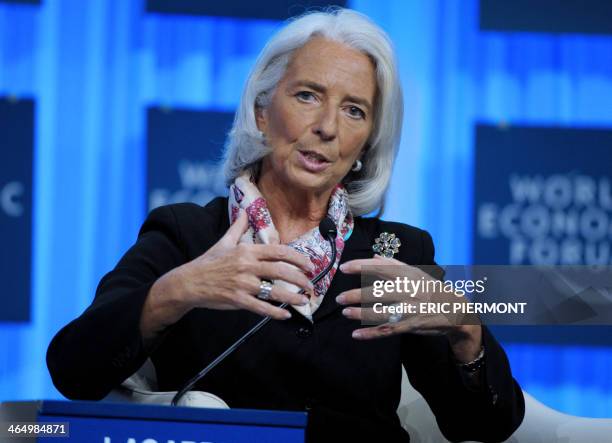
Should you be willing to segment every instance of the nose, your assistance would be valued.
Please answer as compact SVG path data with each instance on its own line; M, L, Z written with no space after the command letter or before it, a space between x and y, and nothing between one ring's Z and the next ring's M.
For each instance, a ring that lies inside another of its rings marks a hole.
M335 107L331 103L321 108L318 118L313 127L313 132L317 135L324 141L330 141L334 140L337 134L338 124L337 120L338 116Z

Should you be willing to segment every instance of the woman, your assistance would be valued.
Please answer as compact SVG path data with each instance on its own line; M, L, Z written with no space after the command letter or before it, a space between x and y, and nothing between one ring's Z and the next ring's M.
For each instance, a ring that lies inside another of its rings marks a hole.
M447 325L427 319L396 318L379 326L361 327L359 272L363 264L400 264L403 271L414 272L412 265L435 265L432 237L415 227L360 216L381 208L400 137L403 105L393 52L384 32L360 14L341 9L326 13L310 13L290 23L267 44L247 82L227 147L225 170L230 187L229 198L216 198L204 207L191 204L170 205L152 211L142 228L136 243L100 282L94 302L83 314L60 331L50 344L47 361L55 385L67 398L100 400L151 357L155 366L160 390L176 390L264 316L274 319L195 386L218 395L232 407L309 411L307 441L410 441L397 418L402 363L414 387L421 392L433 410L443 433L450 440L502 441L520 425L524 411L522 392L512 377L504 352L485 327L478 325ZM329 274L313 287L309 281L330 263L331 247L319 234L318 226L327 215L337 227L337 258ZM372 244L384 232L395 234L402 243L394 259L373 256Z

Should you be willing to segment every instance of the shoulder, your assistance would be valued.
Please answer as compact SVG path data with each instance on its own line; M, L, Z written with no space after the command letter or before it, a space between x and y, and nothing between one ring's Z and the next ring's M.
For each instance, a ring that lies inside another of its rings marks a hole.
M203 220L208 221L221 222L228 218L227 213L227 197L216 197L203 206L193 203L181 203L171 204L159 207L151 211L149 217L153 216L157 212L165 212L166 216L171 215L179 225L201 224Z
M401 243L398 259L410 264L434 264L434 260L435 250L432 237L427 231L414 226L398 222L388 221L378 218L371 218L355 217L355 225L369 240L371 245L381 233L386 232L395 234L399 239Z
M195 243L204 248L211 246L225 233L229 225L229 218L227 210L227 197L216 197L204 206L193 203L180 203L161 206L154 209L149 213L140 230L139 238L153 232L161 232L178 243L183 244Z

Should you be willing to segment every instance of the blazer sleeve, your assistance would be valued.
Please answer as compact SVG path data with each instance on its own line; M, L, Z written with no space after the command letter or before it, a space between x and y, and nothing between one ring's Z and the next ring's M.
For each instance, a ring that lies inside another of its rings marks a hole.
M525 408L522 390L512 376L508 360L504 351L487 327L482 325L483 344L485 351L485 364L481 374L480 389L473 389L467 385L460 369L457 365L448 339L443 336L428 336L413 334L405 334L402 338L402 360L412 386L421 393L433 412L442 433L450 441L474 440L484 442L500 442L510 437L523 420ZM435 265L433 240L427 232L421 230L421 244L422 250L421 265Z
M76 399L99 400L139 369L148 357L140 332L139 325L143 305L153 283L162 275L185 262L185 255L180 246L180 236L174 212L169 205L152 210L141 229L137 241L121 259L114 269L103 277L98 286L93 303L77 318L60 330L51 341L47 353L47 365L55 386L67 398Z

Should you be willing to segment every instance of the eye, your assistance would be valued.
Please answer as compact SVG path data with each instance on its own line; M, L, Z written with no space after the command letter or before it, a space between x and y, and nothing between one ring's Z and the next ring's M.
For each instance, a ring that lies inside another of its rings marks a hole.
M349 106L348 109L348 114L352 117L350 118L360 119L364 119L365 121L366 116L365 112L363 110L356 106Z
M309 91L300 91L295 94L295 95L300 101L305 102L312 102L317 99L316 98L315 94Z

